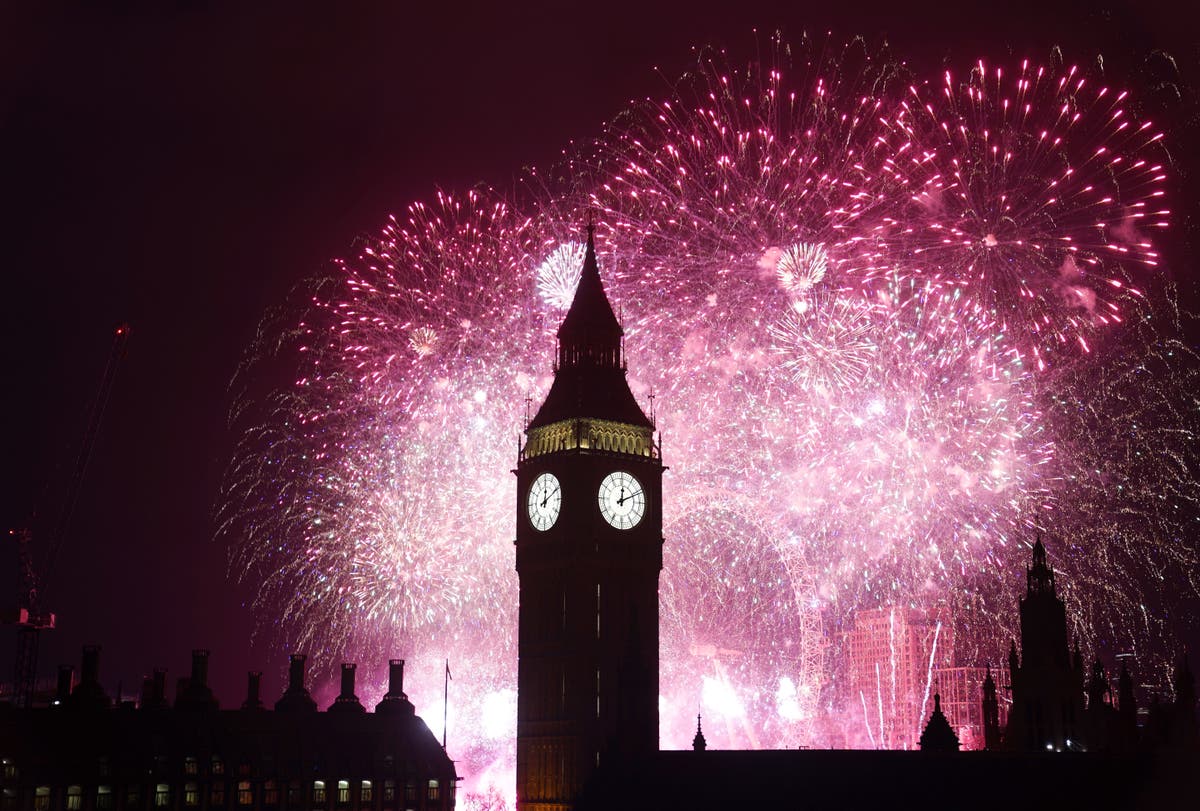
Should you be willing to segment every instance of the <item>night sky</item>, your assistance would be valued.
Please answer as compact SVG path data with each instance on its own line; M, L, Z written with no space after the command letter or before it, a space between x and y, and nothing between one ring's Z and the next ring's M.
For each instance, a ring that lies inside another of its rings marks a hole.
M49 676L58 662L78 663L80 644L102 643L102 676L111 691L119 679L128 695L156 665L184 676L192 647L210 647L212 682L225 707L241 702L246 668L263 668L268 701L278 694L286 651L251 644L250 592L226 579L225 550L211 538L214 497L234 439L226 428L230 380L266 311L284 302L290 289L411 201L483 183L508 190L524 165L550 165L570 141L594 136L633 99L665 95L666 81L688 67L694 45L717 44L750 58L776 27L794 38L807 29L888 39L895 51L927 66L1011 55L1045 58L1056 44L1078 62L1103 54L1109 75L1137 88L1140 68L1157 48L1177 61L1187 92L1169 116L1173 141L1196 146L1200 29L1171 12L1172 2L1127 4L996 3L934 12L936 4L724 3L710 12L701 4L538 4L512 12L505 3L413 13L405 4L355 4L354 12L302 3L178 4L9 4L0 14L0 192L3 196L3 484L0 514L5 529L55 514L117 324L128 320L133 332L70 530L42 596L59 617L59 629L43 635L40 675ZM1179 191L1171 266L1194 310L1195 195ZM11 544L0 556L1 605L14 602L16 578ZM0 633L0 680L10 675L14 632ZM1196 157L1184 157L1176 171L1184 186L1194 185ZM384 662L359 664L382 673Z

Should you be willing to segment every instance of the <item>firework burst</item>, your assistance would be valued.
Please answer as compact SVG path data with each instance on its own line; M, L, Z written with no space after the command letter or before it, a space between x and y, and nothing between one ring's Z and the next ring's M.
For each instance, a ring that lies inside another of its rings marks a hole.
M349 658L395 654L471 665L456 730L504 729L515 677L512 466L522 414L543 397L550 379L554 332L578 275L578 226L592 209L603 276L625 325L631 389L655 414L668 461L662 679L663 746L687 746L698 700L723 719L705 732L715 747L825 745L836 709L837 634L857 609L950 600L965 663L993 660L1014 624L1014 588L1034 529L1045 527L1065 539L1051 548L1072 606L1121 645L1162 662L1170 646L1147 591L1196 595L1196 533L1179 517L1197 506L1192 356L1174 338L1175 322L1156 315L1171 297L1155 283L1153 233L1167 221L1156 131L1128 111L1128 97L1064 71L974 69L965 82L920 83L881 52L809 42L738 70L706 52L668 100L640 105L549 175L529 174L518 204L482 192L413 206L312 292L300 322L272 331L244 378L269 362L300 360L294 382L237 407L241 444L222 491L221 535L233 540L232 569L259 587L257 607L289 644ZM463 732L473 773L511 773L511 739ZM421 706L440 706L440 670L417 668L412 691Z
M911 191L906 204L890 214L883 238L890 243L888 253L920 273L939 276L959 285L1006 326L1029 336L1027 348L1040 362L1065 344L1088 352L1093 331L1125 320L1127 309L1143 297L1142 288L1161 259L1152 239L1166 227L1170 213L1164 203L1166 172L1161 130L1135 115L1129 94L1086 77L1075 67L1049 68L1025 62L1012 69L979 63L960 80L947 70L941 83L914 82L890 119L890 160Z

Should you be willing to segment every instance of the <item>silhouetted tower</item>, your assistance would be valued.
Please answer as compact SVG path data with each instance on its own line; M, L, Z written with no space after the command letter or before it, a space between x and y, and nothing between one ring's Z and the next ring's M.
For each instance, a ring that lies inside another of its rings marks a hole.
M1087 691L1088 702L1087 706L1089 710L1099 709L1103 706L1107 706L1110 686L1106 676L1102 662L1097 658L1093 663L1092 674L1088 682Z
M707 742L702 732L701 723L701 717L699 713L697 716L697 730L693 740L693 751L705 751L707 747Z
M1087 684L1087 699L1085 733L1084 739L1081 743L1090 751L1106 751L1112 749L1118 735L1117 714L1111 702L1111 685L1107 678L1103 664L1098 658L1093 662L1092 673Z
M957 752L960 747L960 742L940 707L940 693L934 693L934 709L919 740L920 751L941 752Z
M1175 698L1172 708L1170 741L1173 745L1188 748L1195 747L1200 740L1196 715L1197 701L1195 679L1185 654L1174 674L1173 683Z
M621 328L602 286L595 253L593 230L589 225L584 265L575 297L559 330L555 379L543 405L525 428L526 440L517 464L516 566L520 585L517 750L517 805L521 810L570 808L593 772L610 758L647 756L658 749L658 579L662 566L662 461L651 423L633 397L626 380Z
M1032 550L1032 565L1027 571L1027 592L1020 602L1021 654L1018 661L1015 645L1010 653L1010 669L1013 697L1006 737L1007 748L1022 750L1063 750L1078 744L1083 710L1083 671L1081 657L1077 648L1073 658L1068 647L1065 606L1056 594L1054 572L1047 562L1045 549L1039 536Z
M1124 662L1122 664L1118 684L1118 746L1121 750L1128 751L1135 749L1138 743L1137 712L1137 706L1134 692L1133 681Z
M997 751L1001 745L1001 736L999 720L999 704L995 682L989 666L982 687L982 709L984 740L985 749L989 751Z

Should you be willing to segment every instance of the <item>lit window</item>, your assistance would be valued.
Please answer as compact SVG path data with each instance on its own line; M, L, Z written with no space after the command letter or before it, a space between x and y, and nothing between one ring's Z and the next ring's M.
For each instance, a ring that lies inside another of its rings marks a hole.
M251 782L247 780L240 780L237 785L237 804L240 806L248 806L253 804L253 790Z
M395 801L395 780L391 779L384 779L383 798L384 802L389 803Z
M49 786L40 786L35 789L34 807L35 811L48 811L50 806L51 790Z
M197 783L193 782L187 782L184 788L184 804L189 807L194 807L199 805L199 791Z
M339 780L337 783L337 803L340 805L347 805L350 801L350 793L349 782L346 780Z
M157 808L167 808L170 804L170 788L168 784L162 783L156 785L154 800L154 806Z
M67 787L66 802L66 811L81 811L82 803L82 788L78 785L72 785Z
M440 792L439 787L439 781L436 779L431 779L428 781L427 796L428 801L433 802L438 801Z
M269 806L276 806L279 802L279 792L278 785L275 780L266 780L263 785L264 790L263 795L263 804Z
M184 774L189 775L198 775L198 760L194 757L186 757L184 760Z
M372 802L372 784L370 780L362 780L360 787L360 802L365 804Z
M407 781L405 789L405 803L408 805L415 805L417 801L417 794L418 788L416 782L411 779Z
M312 795L312 802L315 804L324 804L326 801L326 787L324 781L318 780L313 782Z

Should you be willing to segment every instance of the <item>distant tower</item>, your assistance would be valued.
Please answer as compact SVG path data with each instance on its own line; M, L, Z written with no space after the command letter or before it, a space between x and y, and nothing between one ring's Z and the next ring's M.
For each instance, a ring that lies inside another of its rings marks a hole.
M516 566L520 588L517 747L517 806L522 811L571 808L592 773L610 758L646 756L658 750L658 580L662 565L662 461L651 423L637 403L626 380L621 328L601 284L590 225L584 263L576 295L559 329L555 379L544 403L525 429L526 439L517 463Z
M984 748L989 751L997 751L1001 745L1001 739L999 717L999 703L995 683L989 665L982 689L982 709L984 736Z
M1127 751L1136 748L1138 741L1137 706L1132 680L1125 663L1122 663L1118 684L1118 712L1119 716L1118 727L1119 748Z
M1015 646L1010 653L1010 666L1013 700L1006 737L1007 748L1021 750L1065 750L1078 741L1083 711L1083 667L1077 647L1073 659L1068 646L1065 606L1056 594L1054 574L1047 562L1045 549L1039 537L1033 548L1032 565L1027 571L1027 593L1020 601L1021 653L1018 661Z
M702 732L701 723L701 717L699 713L697 716L697 730L693 740L693 751L705 751L707 747L707 742Z

